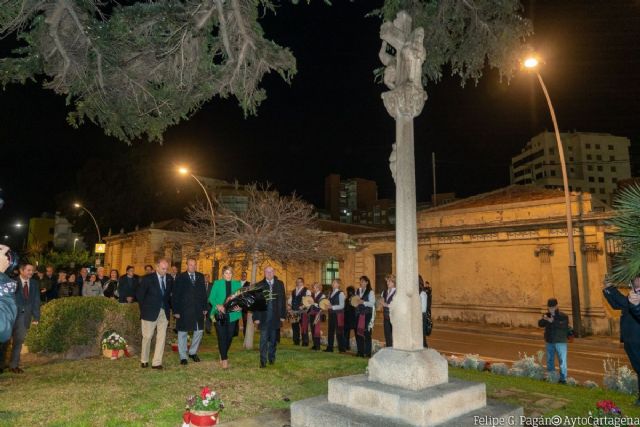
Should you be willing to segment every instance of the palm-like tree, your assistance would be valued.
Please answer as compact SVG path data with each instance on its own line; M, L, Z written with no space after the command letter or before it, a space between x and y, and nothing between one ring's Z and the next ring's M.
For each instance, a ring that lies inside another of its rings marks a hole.
M633 184L623 189L614 202L615 216L610 222L616 228L615 235L621 242L621 252L616 255L614 265L612 271L611 280L618 283L630 281L640 273L640 184Z

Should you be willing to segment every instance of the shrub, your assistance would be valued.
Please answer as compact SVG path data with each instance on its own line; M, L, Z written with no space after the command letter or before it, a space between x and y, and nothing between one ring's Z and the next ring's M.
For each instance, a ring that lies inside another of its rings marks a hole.
M508 375L509 369L505 363L495 363L491 364L491 371L493 374L502 375Z
M558 372L554 371L552 372L547 372L545 375L545 379L547 382L554 383L558 383L560 378L560 374Z
M464 369L468 369L481 371L484 370L485 360L480 359L479 355L475 354L466 354L462 362L462 366Z
M461 359L454 355L451 356L447 358L447 359L450 366L458 368L461 368L463 363L462 359Z
M70 297L54 300L42 306L41 317L39 324L31 328L26 339L26 343L32 352L47 352L60 353L68 351L72 346L95 345L96 353L100 351L100 343L103 333L108 330L116 330L129 342L139 342L141 333L138 308L136 304L120 304L111 298L89 297Z
M542 364L543 352L538 352L537 357L537 363L535 356L527 356L527 354L521 355L521 358L513 363L510 374L516 376L521 376L540 380L544 379L545 372Z
M638 377L625 365L620 365L620 363L611 359L608 359L603 362L604 368L604 375L603 382L604 388L614 391L618 391L622 393L631 394L635 394L638 389Z
M597 383L593 381L589 380L588 380L583 383L584 388L585 387L591 389L597 388L599 387Z
M578 386L578 382L575 378L571 377L568 377L566 380L566 384L570 386Z

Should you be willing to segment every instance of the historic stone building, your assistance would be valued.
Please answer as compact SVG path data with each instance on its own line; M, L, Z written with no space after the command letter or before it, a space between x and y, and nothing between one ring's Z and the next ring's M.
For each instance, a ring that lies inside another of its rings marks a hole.
M558 297L561 309L571 317L567 241L564 198L561 191L528 186L511 186L506 188L457 201L447 205L418 212L419 244L419 272L433 287L433 313L436 318L519 326L536 326L548 298ZM340 277L345 285L355 285L360 275L368 275L379 293L385 288L384 275L396 271L394 231L380 231L367 227L321 221L320 226L341 248L334 259L324 263L309 263L303 266L276 266L277 272L289 289L294 285L295 277L302 276L309 283L316 281L328 284L333 277ZM580 299L583 324L587 331L600 334L614 332L618 326L601 293L601 282L609 267L609 257L616 245L608 239L606 222L611 216L611 211L588 193L572 193L572 204ZM170 229L175 223L157 224L147 229L107 237L106 265L121 269L128 264L135 265L138 272L155 258L165 256L178 263L183 261L183 255L189 249L178 250L174 243L182 233ZM212 253L200 253L198 269L210 273L213 267ZM225 263L224 254L219 254L220 264Z

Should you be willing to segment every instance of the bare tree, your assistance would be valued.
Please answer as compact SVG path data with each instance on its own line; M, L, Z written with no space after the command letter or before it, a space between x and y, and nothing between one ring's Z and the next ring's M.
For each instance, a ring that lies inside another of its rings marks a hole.
M197 203L187 208L187 223L185 228L190 242L200 248L212 248L215 233L216 245L222 249L230 261L238 261L247 266L250 262L252 266L251 280L254 284L257 280L257 267L268 259L281 264L302 263L326 260L332 256L335 249L328 238L316 227L313 207L296 196L281 196L267 185L262 187L254 184L246 187L246 193L248 198L247 209L241 212L235 212L224 205L214 195L213 200L216 207L214 228L210 209L204 203Z

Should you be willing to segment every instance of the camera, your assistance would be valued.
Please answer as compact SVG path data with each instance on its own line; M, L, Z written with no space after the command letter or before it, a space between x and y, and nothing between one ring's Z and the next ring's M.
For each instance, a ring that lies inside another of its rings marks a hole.
M12 250L8 250L10 251L7 251L6 256L9 262L9 265L5 272L5 273L10 274L19 266L19 257L18 253Z

